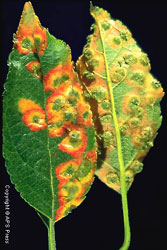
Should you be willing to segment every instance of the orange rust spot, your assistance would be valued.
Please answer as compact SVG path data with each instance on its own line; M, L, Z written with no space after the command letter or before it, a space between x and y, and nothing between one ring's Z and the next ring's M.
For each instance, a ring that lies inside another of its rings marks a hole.
M93 181L94 179L94 175L95 169L92 167L91 171L88 173L89 174L83 177L80 177L79 180L81 184L85 187L90 185Z
M56 120L60 120L60 116L62 119L63 115L63 108L65 105L66 100L64 94L63 95L64 89L62 88L60 88L56 90L47 100L46 108L48 119L51 122L55 122ZM54 121L53 119L54 117Z
M51 91L54 92L57 88L58 90L59 86L64 86L66 88L70 85L73 79L72 69L71 65L69 66L64 65L60 64L49 71L44 77L44 88L47 93L47 91Z
M127 84L127 85L136 90L136 92L140 92L144 89L142 88L145 88L145 79L143 79L143 84L138 84L140 83L132 79L129 78L131 77L127 75L127 76L124 80ZM142 74L144 78L145 78L147 74L144 72L140 70L136 71L131 71L131 73L138 73L140 74L141 72L141 76Z
M95 169L92 169L88 176L87 175L87 179L86 177L84 178L86 181L85 186L88 186L92 184L94 180ZM80 181L83 183L83 180Z
M78 103L77 110L78 111L77 114L78 114L77 116L77 120L78 124L84 125L84 126L88 127L92 125L92 114L90 110L90 108L88 104L85 104L85 102L81 102L83 103Z
M55 220L56 222L62 218L64 217L64 207L67 202L65 198L61 196L60 197L58 193L59 199L58 198L59 202L59 207L56 211L56 216Z
M42 129L45 129L47 126L45 118L45 113L43 109L37 104L33 101L28 99L22 98L21 98L18 103L19 109L21 113L23 113L22 121L24 122L26 126L27 126L33 131L38 131Z
M39 49L39 54L41 55L46 47L47 45L46 33L46 29L42 27L38 18L35 14L32 6L30 2L29 2L24 5L24 7L23 12L21 18L18 29L15 36L14 41L14 45L19 52L19 53L23 54L27 54L36 52L36 47L34 39L34 36L40 34L41 36L41 43L39 44L39 48L42 48L41 50ZM45 46L42 45L45 44Z
M148 95L152 95L154 99L154 103L155 102L157 98L162 98L164 95L163 88L161 87L155 89L154 87L153 89L152 83L151 85L152 81L156 81L155 77L154 79L153 76L149 73L148 73L145 80L145 91L147 94Z
M82 96L83 92L82 94L82 89L78 82L73 82L75 83L71 83L67 86L62 85L62 87L60 84L60 87L54 91L54 93L58 91L60 91L60 93L62 93L66 98L66 99L70 97L72 98L70 99L76 99L76 100L81 102L81 101L83 102L84 101ZM77 94L77 96L74 95Z
M92 151L87 152L86 156L90 161L95 162L96 162L97 158L97 155L96 150L92 150Z
M23 117L22 119L26 126L27 126L33 131L38 131L42 129L45 129L47 126L45 119L45 114L43 109L42 108L40 109L33 109L29 110L24 113L23 112Z
M74 102L72 101L76 102L76 105L68 104L69 108L72 105L75 110L77 110L77 107L76 107L79 101L80 102L84 102L86 104L83 99L82 95L83 95L81 87L78 82L74 82L74 83L69 85L68 88L64 88L65 90L64 89L64 94L66 97L67 102L70 102L68 101Z
M128 92L124 97L122 103L122 108L123 112L127 114L132 112L132 111L129 106L129 103L132 98L136 98L140 100L140 95L134 91L135 92L131 91L133 92Z
M35 45L38 46L37 49L37 51L40 56L43 55L44 52L47 46L47 38L46 31L45 27L44 30L37 28L34 30L34 34L33 36L35 40Z
M35 102L29 99L21 98L18 103L19 109L21 112L22 113L24 113L29 110L36 109L42 109L40 105L35 103Z
M127 69L123 68L124 67L112 66L110 70L110 76L112 83L117 84L125 79L127 74Z
M75 180L69 182L64 185L64 189L63 186L58 193L59 199L59 207L56 212L56 221L60 220L62 218L68 214L73 208L79 206L80 204L84 199L83 194L84 196L85 191L85 187L81 185L81 184L77 179L73 179Z
M73 85L74 90L78 90L82 95L82 90L81 85L77 82L76 81Z
M74 176L74 172L77 170L78 170L80 163L81 165L82 158L77 158L79 159L74 159L61 164L56 168L56 176L57 178L60 182L58 186L58 190L59 189L66 183Z
M35 52L35 46L34 41L32 35L25 32L25 35L23 32L22 35L17 36L17 40L14 41L14 45L17 49L19 53L23 54L27 54Z
M48 125L49 136L52 137L59 137L65 134L66 132L67 131L63 128L58 128L54 123L51 127L49 126Z
M92 153L86 155L90 155L90 160L92 165L92 167L88 173L84 174L84 168L88 167L86 166L88 165L81 165L85 162L82 157L77 158L61 164L56 168L56 177L59 181L58 190L58 195L59 207L56 212L55 222L56 220L56 222L64 217L75 207L79 206L84 199L85 198L84 196L86 192L86 187L90 185L93 182L94 178L94 170L95 172L94 164L91 160L92 159L92 155L94 155L93 150Z
M131 70L135 72L136 71L140 71L146 74L147 74L150 69L150 65L146 66L148 67L144 66L138 62L138 63L130 65L130 70Z
M59 201L59 207L56 212L56 216L55 220L57 221L59 220L68 214L73 208L78 206L84 199L82 196L84 195L85 191L85 187L81 185L81 183L75 178L76 172L79 168L80 165L82 161L82 157L80 158L74 159L64 163L60 164L56 169L56 176L60 183L59 183L58 187L59 193L58 191Z
M110 167L107 164L105 165L104 163L104 166L96 171L96 174L102 182L103 182L109 187L119 192L120 190L120 184L119 180L115 182L115 183L111 181L110 184L106 179L107 175L112 172L111 171ZM114 171L113 172L114 174Z
M81 182L76 179L72 179L74 180L69 181L64 185L63 186L60 190L58 194L63 197L67 198L67 200L75 200L83 196L84 192L85 192L85 188L83 187L82 186Z
M75 157L75 158L80 157L85 150L87 145L87 136L84 131L84 129L83 129L78 126L77 130L75 129L71 130L68 136L64 138L60 144L58 145L59 149ZM75 133L78 138L75 139Z
M40 65L39 61L33 61L29 63L26 65L26 67L29 71L30 72L31 72L34 77L41 78L42 77L40 69Z
M71 209L78 206L83 202L84 198L81 198L67 202L65 202L65 198L63 202L61 201L59 201L59 203L63 203L64 201L64 205L60 206L57 210L56 213L55 222L59 221L61 219L68 214L68 211L69 213ZM58 199L61 200L61 199L62 198Z

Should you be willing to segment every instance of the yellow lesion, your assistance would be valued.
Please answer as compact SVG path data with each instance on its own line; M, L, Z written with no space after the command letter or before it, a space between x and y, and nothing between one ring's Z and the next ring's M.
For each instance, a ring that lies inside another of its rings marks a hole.
M69 68L65 69L65 67L61 64L57 66L49 71L44 77L44 85L45 91L51 91L53 92L61 86L62 87L68 88L70 85L72 81L73 77Z
M46 110L47 112L48 119L50 123L55 122L59 121L57 120L61 120L63 119L63 115L64 107L66 104L66 100L65 96L61 93L60 94L56 92L50 96L47 100Z
M124 97L122 101L122 111L126 114L132 113L133 110L139 106L140 106L142 99L138 92L136 91L130 91L132 92L128 92Z
M26 111L28 112L23 113L23 117L22 119L26 126L28 126L32 131L36 131L46 128L47 126L45 118L45 114L43 110L39 109L35 109L31 110Z
M83 189L82 186L81 182L77 181L79 180L74 179L73 181L70 181L61 188L61 196L68 198L66 199L70 201L76 199L77 199L77 197L81 195Z
M64 205L61 206L57 209L56 214L55 222L59 221L61 219L66 216L69 212L71 212L72 209L78 206L83 202L84 198L77 198L79 199L75 199L67 202L64 202Z
M39 20L35 14L34 10L31 3L30 2L26 2L24 6L24 9L22 14L21 21L22 25L30 26L34 24L34 22L39 22Z
M36 109L41 109L41 106L38 104L37 104L33 101L29 99L21 98L18 103L18 106L21 113L24 113L29 110Z
M40 56L43 55L44 52L47 46L47 39L46 32L45 28L44 30L37 28L34 31L34 32L33 36L35 45L37 49L37 51Z
M59 89L59 87L65 87L65 89L72 85L75 79L75 75L76 76L73 70L73 64L71 61L71 54L69 54L69 55L65 63L61 63L56 66L49 71L44 77L44 85L45 91L51 91L54 93L55 90ZM70 50L68 51L70 52Z
M143 53L139 53L138 55L133 54L135 53L132 54L135 55L137 60L138 60L137 63L130 65L129 70L134 71L134 72L137 71L144 72L142 73L146 74L150 71L151 67L149 63L147 66L142 65L139 60L139 59L142 54Z
M36 52L36 47L34 39L34 37L39 35L40 33L40 39L39 48L40 46L39 54L42 55L47 45L46 33L46 29L42 27L38 18L35 14L35 13L32 6L30 2L26 2L28 3L25 3L23 11L19 25L18 29L15 36L14 37L14 45L19 52L19 53L26 54L32 53Z
M85 126L88 127L92 125L92 115L89 105L79 101L78 105L77 106L77 123Z
M48 132L50 137L59 137L65 134L66 132L66 131L63 127L59 127L55 124L57 123L50 123L52 124L48 124Z
M99 32L98 28L100 28L102 34L104 39L108 44L108 45L114 49L117 48L126 47L131 44L135 43L134 38L133 40L132 35L128 28L124 25L118 20L112 20L110 14L106 11L97 7L95 7L91 6L90 12L96 21L98 25L98 27L95 27L94 32L95 35L96 33L98 38L99 37L98 32ZM120 44L117 39L114 43L113 38L115 37L120 39Z
M82 128L78 127L75 130L75 125L74 128L69 132L68 136L65 137L58 146L60 150L65 152L75 157L76 158L81 156L85 150L87 145L87 136Z
M117 173L113 170L112 169L111 164L107 164L107 162L104 162L102 168L96 170L96 174L100 179L103 182L109 187L117 191L118 192L120 192L120 178Z
M87 193L89 185L93 182L94 178L94 170L95 172L94 162L96 159L96 150L94 153L90 151L91 153L92 160L87 160L87 154L85 159L85 155L78 157L67 162L65 162L59 165L56 169L56 177L59 181L58 189L58 193L59 207L56 212L56 216L55 220L56 222L67 215L74 208L80 205L80 204L85 198L85 194Z
M21 41L20 42L19 44L18 42L18 50L23 53L25 52L26 53L29 51L31 51L35 50L35 46L33 37L31 36L33 35L30 35L26 34L28 35L23 36Z
M163 88L161 87L159 82L149 73L150 74L147 74L145 82L145 89L146 97L147 97L151 96L153 99L153 103L151 104L155 103L156 99L161 98L164 96ZM160 85L158 87L154 86L156 87L153 87L155 81L156 82ZM148 101L148 98L147 99Z
M112 83L117 84L118 84L124 80L126 78L127 74L127 69L123 67L118 67L113 65L110 70L110 76Z
M77 171L79 167L79 163L77 161L71 160L73 161L70 161L66 163L64 163L61 167L60 172L59 170L58 175L64 177L68 179L71 179L74 175L75 177L76 171Z
M32 61L27 64L26 63L26 67L33 76L39 78L39 80L42 76L41 69L39 61L35 60L37 61Z
M82 185L86 184L90 184L93 180L94 176L94 173L93 164L92 167L90 171L86 176L82 177L78 177L79 180Z
M18 103L19 110L22 114L23 115L22 118L23 123L28 127L29 127L30 130L34 131L38 131L47 127L47 124L45 118L45 113L44 111L39 104L37 104L33 101L28 99L22 98L21 98Z

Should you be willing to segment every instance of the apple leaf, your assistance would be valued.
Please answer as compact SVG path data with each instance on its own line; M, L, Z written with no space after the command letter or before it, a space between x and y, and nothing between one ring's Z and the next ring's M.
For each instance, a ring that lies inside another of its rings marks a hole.
M134 179L135 174L141 172L143 165L142 161L153 144L157 131L161 124L160 106L159 103L164 94L161 85L158 80L153 77L150 72L150 63L147 54L142 51L137 44L128 28L118 20L113 20L108 12L99 7L91 5L90 12L95 21L91 28L94 32L87 37L87 42L83 50L83 53L77 62L77 70L84 89L84 93L90 104L93 116L99 148L98 163L96 174L103 183L120 193L121 191L121 178L125 179L127 190L130 187Z
M6 166L12 182L25 201L36 210L43 221L48 226L48 220L57 221L67 215L71 210L79 205L84 199L94 179L94 175L96 158L96 143L91 111L88 104L85 100L82 93L82 88L79 82L71 60L71 52L69 46L64 42L51 35L48 30L42 27L37 16L35 14L30 2L26 2L17 32L14 37L14 46L9 57L9 71L5 85L5 90L3 96L3 150L6 161Z

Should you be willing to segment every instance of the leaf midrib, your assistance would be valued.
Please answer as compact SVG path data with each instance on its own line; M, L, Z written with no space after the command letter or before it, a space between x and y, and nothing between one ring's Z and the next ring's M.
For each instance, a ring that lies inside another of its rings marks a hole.
M97 21L97 23L99 30L101 40L102 44L104 59L104 60L106 67L107 80L108 84L109 91L111 103L112 109L112 113L114 124L115 129L116 133L116 138L117 146L118 158L120 169L120 174L121 190L126 190L125 173L123 157L122 150L121 139L120 132L119 128L118 123L115 106L114 97L112 88L111 79L110 77L108 64L105 47L103 38L101 28L99 23Z
M51 198L52 202L51 207L51 212L52 218L48 218L51 219L53 221L55 221L54 211L55 209L55 205L54 207L55 202L55 198L53 186L53 182L52 167L52 160L50 148L49 135L48 126L47 127L46 129L47 133L47 147L49 158L50 176L51 190L52 200ZM43 78L44 80L43 71L42 67L41 66L42 79L42 83L43 91L44 107L45 114L47 125L48 125L48 123L46 108L46 100L47 100L45 92ZM40 63L40 67L41 65L41 61L39 56L38 55L38 59Z

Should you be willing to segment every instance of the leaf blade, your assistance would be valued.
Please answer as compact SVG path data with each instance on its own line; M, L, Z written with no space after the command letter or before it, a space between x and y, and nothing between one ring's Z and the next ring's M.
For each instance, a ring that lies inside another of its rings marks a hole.
M89 136L89 129L93 127L91 113L87 104L82 96L82 89L79 83L71 61L71 55L69 46L50 35L48 31L42 27L34 11L30 2L25 4L17 32L14 39L14 47L9 57L9 71L5 85L3 104L3 131L4 141L3 150L7 169L13 183L23 199L37 211L45 220L47 226L47 217L51 222L59 220L68 214L72 209L80 204L84 199L94 179L94 175L96 156L96 145L95 138ZM83 116L85 107L88 113L85 119Z
M152 145L152 143L156 136L156 132L160 126L161 122L160 109L159 103L164 94L160 84L150 73L150 65L148 57L139 47L133 38L130 31L118 20L113 20L108 12L96 6L91 5L90 12L95 20L95 24L91 27L93 34L89 35L83 53L77 62L77 69L85 92L88 97L94 116L94 121L97 134L99 147L104 152L98 158L99 166L96 171L96 175L108 186L119 192L120 192L121 178L126 179L126 185L128 189L131 185L135 174L140 172L142 168L142 161ZM156 116L157 121L152 117ZM158 88L155 87L157 82Z

